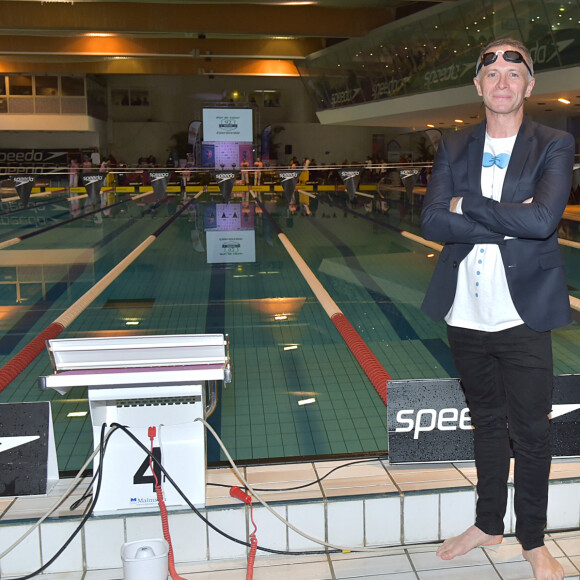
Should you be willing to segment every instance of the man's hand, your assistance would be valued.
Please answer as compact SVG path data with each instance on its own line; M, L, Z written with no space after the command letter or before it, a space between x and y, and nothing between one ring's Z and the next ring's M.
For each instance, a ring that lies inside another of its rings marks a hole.
M452 197L450 203L450 212L455 213L457 213L457 207L462 197Z

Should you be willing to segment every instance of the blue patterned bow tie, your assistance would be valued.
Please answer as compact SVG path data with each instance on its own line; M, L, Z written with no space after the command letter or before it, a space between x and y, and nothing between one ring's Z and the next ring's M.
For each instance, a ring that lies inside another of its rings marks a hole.
M490 153L484 151L482 163L483 167L490 167L495 164L502 169L506 167L509 163L510 155L506 153L502 153L496 156L494 156Z

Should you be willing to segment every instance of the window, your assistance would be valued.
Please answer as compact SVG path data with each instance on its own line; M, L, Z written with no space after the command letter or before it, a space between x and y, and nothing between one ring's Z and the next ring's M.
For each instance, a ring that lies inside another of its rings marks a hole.
M112 104L115 106L129 106L130 102L129 97L129 90L112 90L111 94L112 100Z
M137 89L115 89L111 91L111 97L113 106L128 106L137 107L150 105L149 96L149 91Z
M61 79L61 88L63 96L76 97L81 97L85 96L85 82L83 77L74 77L62 76Z
M32 96L32 76L26 75L18 75L16 76L9 76L9 90L11 96Z
M35 92L36 96L58 96L58 76L35 76Z

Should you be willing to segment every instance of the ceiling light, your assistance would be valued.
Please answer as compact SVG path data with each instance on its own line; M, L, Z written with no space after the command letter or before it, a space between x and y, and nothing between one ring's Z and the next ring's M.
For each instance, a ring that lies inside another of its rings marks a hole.
M565 98L558 98L557 100L561 103L566 104L570 104L571 102L571 101Z
M310 404L312 404L316 402L316 399L314 398L310 398L306 399L303 399L298 401L298 405L300 406Z
M295 350L298 349L298 345L288 345L283 348L284 352L285 351Z
M454 122L457 123L463 123L464 121L460 119L454 119Z
M427 124L427 127L433 128L436 126L432 124Z
M282 314L274 316L274 319L277 320L281 321L282 320L287 320L288 318L288 316L284 314Z
M85 417L88 413L88 411L78 411L74 412L71 412L67 414L67 418L81 417Z

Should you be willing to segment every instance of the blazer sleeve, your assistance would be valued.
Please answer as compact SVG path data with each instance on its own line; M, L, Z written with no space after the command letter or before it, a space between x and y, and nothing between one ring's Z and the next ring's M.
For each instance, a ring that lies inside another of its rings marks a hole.
M467 183L456 186L448 149L445 139L442 138L433 167L432 176L427 191L421 216L422 226L422 235L429 240L447 243L491 243L500 244L504 242L504 235L493 231L488 226L466 214L463 210L463 215L450 212L451 197L463 197L465 192L462 188L467 187ZM479 194L468 197L481 197ZM466 204L464 198L462 205Z
M532 147L511 202L497 201L482 197L471 196L462 200L462 212L468 218L493 231L506 236L529 239L546 239L557 229L570 195L574 157L574 139L572 135L560 132L558 136L543 146ZM533 198L532 203L523 203L524 199Z

